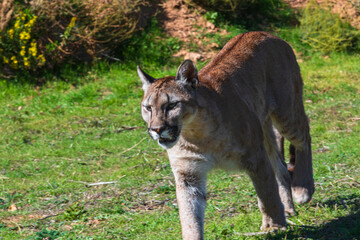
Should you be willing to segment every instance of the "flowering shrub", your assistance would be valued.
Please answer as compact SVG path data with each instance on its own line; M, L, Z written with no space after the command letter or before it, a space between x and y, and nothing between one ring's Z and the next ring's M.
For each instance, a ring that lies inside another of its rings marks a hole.
M28 12L20 12L16 17L13 22L13 24L9 24L7 32L6 30L0 32L0 66L9 67L13 70L18 70L34 71L44 66L46 60L43 54L40 53L37 45L37 41L33 35L33 27L37 20L37 16L35 16Z
M43 74L41 70L52 69L56 71L62 68L63 63L67 64L76 65L80 62L90 62L103 56L113 55L125 40L130 39L133 35L135 30L145 26L146 20L153 16L153 10L149 10L158 1L124 0L115 1L99 0L35 0L22 2L10 0L3 0L7 4L0 4L0 74L11 76L17 75L36 76ZM149 13L142 12L144 8L148 9Z
M41 25L52 27L41 28L42 35L47 37L42 41L47 45L47 49L53 51L47 60L51 62L61 63L67 61L77 60L89 62L98 57L104 52L109 53L125 40L132 37L140 18L147 14L141 13L141 8L149 5L148 1L134 0L121 0L117 1L95 0L36 0L31 2L31 9L39 16Z

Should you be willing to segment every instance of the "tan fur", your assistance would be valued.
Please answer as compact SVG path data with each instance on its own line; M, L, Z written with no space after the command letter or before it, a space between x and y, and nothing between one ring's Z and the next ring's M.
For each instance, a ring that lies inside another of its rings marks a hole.
M302 89L303 85L298 65L292 50L287 43L276 37L264 32L249 32L235 37L229 41L215 58L198 73L194 64L188 60L179 67L176 77L169 77L154 79L138 68L138 72L143 84L145 94L142 104L142 115L148 126L150 135L163 147L167 150L176 183L176 190L184 239L203 239L203 224L206 201L206 176L208 171L215 167L243 170L247 172L254 184L258 197L259 207L263 215L262 230L285 228L286 223L285 214L295 214L292 196L298 203L310 202L314 189L309 128L302 101ZM288 139L296 150L291 177L280 149L282 136Z

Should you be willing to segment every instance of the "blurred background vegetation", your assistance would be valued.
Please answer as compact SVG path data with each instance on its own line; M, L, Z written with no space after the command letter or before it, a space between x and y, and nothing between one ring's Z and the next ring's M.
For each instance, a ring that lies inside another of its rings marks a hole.
M162 1L120 0L116 1L74 0L36 0L32 1L14 0L4 0L0 6L0 72L4 78L33 80L38 81L45 73L55 74L63 69L67 69L97 63L102 60L131 62L161 65L168 63L170 58L182 43L177 39L171 38L165 34L158 21ZM281 27L291 26L296 32L293 39L304 46L302 47L327 54L334 51L339 52L350 52L359 50L360 31L352 27L325 8L321 8L315 1L310 1L306 8L300 11L295 11L281 0L185 0L184 3L196 11L200 6L203 10L203 15L205 19L225 29L231 25L232 31L237 28L243 31L254 30L267 30L274 31ZM224 42L230 38L225 38Z

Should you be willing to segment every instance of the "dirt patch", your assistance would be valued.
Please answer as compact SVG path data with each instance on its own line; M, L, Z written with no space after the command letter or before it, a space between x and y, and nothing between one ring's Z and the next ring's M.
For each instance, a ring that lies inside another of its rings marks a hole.
M19 227L20 223L24 221L30 220L34 220L41 219L45 217L44 215L30 214L25 216L24 215L20 215L10 216L1 220L0 223L2 223L6 225L8 227Z
M199 7L193 7L189 8L182 0L168 0L162 2L160 5L160 9L159 20L166 32L172 37L177 38L186 44L174 55L174 57L182 57L185 59L190 59L195 62L212 59L219 51L219 46L210 39L205 36L212 33L223 35L230 34L225 30L219 29L212 23L206 20L203 15L207 11ZM350 0L317 0L317 1L321 7L330 9L332 13L338 14L344 20L348 22L355 28L360 29L360 4ZM295 9L300 9L305 7L310 0L283 0Z
M160 15L160 21L166 31L169 35L178 39L185 43L185 46L173 56L180 57L184 57L184 59L190 59L194 61L212 59L218 51L218 45L203 35L211 33L225 35L229 33L225 30L222 30L218 28L212 23L203 18L202 13L206 11L198 7L191 9L181 0L169 0L161 4L162 12ZM195 50L190 51L190 48Z
M360 29L360 5L359 1L343 0L317 0L317 2L322 8L326 9L330 9L331 12L335 14L339 14L340 18L348 22L354 27L358 29ZM297 9L305 8L307 4L310 0L283 0L290 5L290 7Z

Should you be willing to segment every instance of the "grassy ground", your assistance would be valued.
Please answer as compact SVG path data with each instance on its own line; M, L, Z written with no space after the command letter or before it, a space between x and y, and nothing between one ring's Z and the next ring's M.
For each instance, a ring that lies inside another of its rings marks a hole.
M181 239L181 232L175 196L174 181L165 152L150 140L140 114L141 87L135 70L122 65L111 65L108 71L94 71L81 78L76 77L74 72L73 81L55 81L40 87L0 80L0 239L94 239ZM299 57L305 85L304 96L306 110L311 122L311 128L316 192L312 201L305 205L295 205L299 215L291 218L288 230L277 234L247 237L243 233L258 232L261 224L261 215L258 209L255 191L247 176L238 172L227 173L217 169L209 175L205 233L207 239L358 239L360 235L360 172L359 163L360 147L359 142L360 124L360 77L359 54L306 55ZM145 68L155 77L175 74L177 66L167 69ZM86 183L108 182L116 182L97 186L90 186ZM286 37L291 41L288 34L280 33Z

